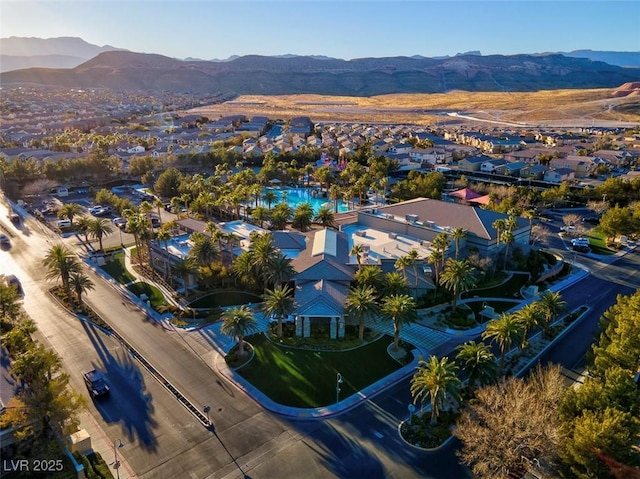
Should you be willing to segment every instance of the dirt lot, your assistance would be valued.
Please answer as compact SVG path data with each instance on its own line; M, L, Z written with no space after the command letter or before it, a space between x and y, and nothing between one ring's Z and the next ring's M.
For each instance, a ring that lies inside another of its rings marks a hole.
M497 125L574 127L585 126L616 126L631 127L640 125L640 103L636 92L625 96L615 96L619 89L599 89L595 90L564 90L527 93L486 93L452 92L444 94L416 94L386 95L368 98L356 97L332 97L315 95L259 96L242 96L224 104L201 107L188 111L215 119L225 115L242 114L248 116L263 115L273 119L287 119L294 116L309 116L314 122L325 121L335 121L381 123L401 123L441 125L492 123Z

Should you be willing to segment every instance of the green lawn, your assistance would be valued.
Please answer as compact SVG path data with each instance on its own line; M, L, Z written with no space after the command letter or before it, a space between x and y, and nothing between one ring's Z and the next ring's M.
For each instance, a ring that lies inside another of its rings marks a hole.
M591 249L593 253L597 254L606 255L612 255L616 253L613 251L606 246L606 238L604 234L600 232L598 228L594 228L594 229L590 231L588 235Z
M470 299L476 296L481 297L510 298L514 298L514 295L520 291L521 287L525 285L529 278L529 273L514 273L511 278L506 282L496 286L488 288L470 290L462 295L462 299Z
M151 307L157 310L162 306L166 305L167 303L162 292L157 288L149 283L141 282L137 282L126 286L130 291L137 296L140 297L141 294L146 294L151 303Z
M391 337L385 336L365 346L348 351L334 352L321 352L281 347L271 342L262 334L257 334L246 339L254 346L255 355L249 364L237 370L240 375L277 403L291 407L312 408L326 406L336 402L336 380L338 371L342 376L344 381L341 387L340 398L343 399L383 378L402 366L387 354L387 347L392 341Z
M125 260L124 253L121 252L113 256L111 260L106 263L102 268L104 271L120 283L125 284L135 281L136 278L127 271L125 264Z
M199 298L188 304L192 308L210 308L240 305L251 303L258 303L262 301L262 298L258 295L241 291L219 291Z

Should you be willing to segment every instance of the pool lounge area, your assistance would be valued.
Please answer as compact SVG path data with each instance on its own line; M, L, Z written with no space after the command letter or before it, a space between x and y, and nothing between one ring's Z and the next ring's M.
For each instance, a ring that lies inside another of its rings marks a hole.
M263 191L263 196L266 191L273 191L277 197L276 204L285 201L294 209L300 204L306 202L310 204L316 214L324 205L333 210L334 206L334 202L326 197L320 196L320 191L316 188L302 188L267 187ZM347 205L343 200L338 200L338 213L349 211ZM267 206L263 200L263 206Z

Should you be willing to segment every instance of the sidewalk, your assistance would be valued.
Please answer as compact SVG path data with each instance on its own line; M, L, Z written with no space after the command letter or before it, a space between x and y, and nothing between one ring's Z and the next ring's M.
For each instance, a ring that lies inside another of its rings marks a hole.
M80 415L80 429L85 429L91 438L91 450L100 454L100 455L107 464L114 478L127 479L131 479L137 477L130 465L127 462L122 453L126 448L127 444L125 440L116 440L112 442L88 411L83 411ZM116 471L115 464L116 456L119 466ZM80 451L84 453L91 451Z

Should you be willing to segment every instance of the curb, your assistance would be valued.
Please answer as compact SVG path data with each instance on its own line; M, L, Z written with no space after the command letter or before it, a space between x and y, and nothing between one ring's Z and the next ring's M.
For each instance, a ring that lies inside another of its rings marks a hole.
M275 414L292 419L307 420L325 419L337 416L355 407L372 398L413 374L422 350L412 349L413 359L411 363L402 367L391 374L335 404L317 408L298 408L282 405L276 403L227 366L220 367L219 362L224 357L218 353L214 361L214 366L217 371L237 388L243 392L261 407Z

